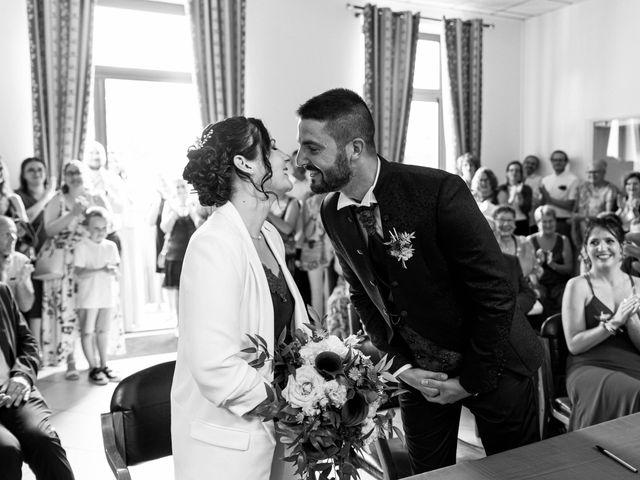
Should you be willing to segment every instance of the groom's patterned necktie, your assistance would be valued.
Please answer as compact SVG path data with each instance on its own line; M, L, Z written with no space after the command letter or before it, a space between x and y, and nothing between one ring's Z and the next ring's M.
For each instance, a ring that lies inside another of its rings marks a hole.
M358 220L367 233L371 238L375 238L379 237L376 226L376 219L375 212L376 204L371 204L373 205L356 207L356 213Z

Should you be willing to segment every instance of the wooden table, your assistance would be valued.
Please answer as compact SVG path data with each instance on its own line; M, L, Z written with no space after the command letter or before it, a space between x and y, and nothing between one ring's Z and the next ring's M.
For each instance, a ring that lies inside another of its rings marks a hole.
M609 450L636 468L640 470L640 413L638 413L594 426L474 461L467 462L410 477L413 480L521 480L528 479L563 480L580 480L633 479L640 480L640 474L635 474L594 449L594 445L600 445Z

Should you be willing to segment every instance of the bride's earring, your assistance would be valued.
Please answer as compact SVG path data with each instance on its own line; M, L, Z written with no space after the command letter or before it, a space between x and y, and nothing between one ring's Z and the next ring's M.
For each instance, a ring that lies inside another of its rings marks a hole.
M586 249L583 249L581 253L580 252L580 256L583 262L586 271L590 270L592 266L592 263L587 254Z

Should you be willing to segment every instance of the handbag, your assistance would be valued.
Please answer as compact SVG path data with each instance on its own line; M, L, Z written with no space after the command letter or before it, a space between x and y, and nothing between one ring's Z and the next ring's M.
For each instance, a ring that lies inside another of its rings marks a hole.
M35 267L31 277L40 280L46 280L59 279L63 277L64 269L65 249L62 247L56 247L52 241L48 241L43 247L38 254L35 261Z

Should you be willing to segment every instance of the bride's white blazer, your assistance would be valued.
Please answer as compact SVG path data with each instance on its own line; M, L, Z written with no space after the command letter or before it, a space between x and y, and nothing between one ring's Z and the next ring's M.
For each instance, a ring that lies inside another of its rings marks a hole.
M185 255L180 284L178 353L171 394L172 441L176 480L200 480L210 478L224 478L230 480L269 480L275 444L273 424L245 414L266 398L265 384L273 379L270 364L259 371L247 364L255 357L240 352L250 345L246 334L259 334L265 339L272 353L274 342L274 322L272 301L265 273L250 236L237 210L229 202L216 210L192 236ZM308 322L305 305L285 263L283 242L273 224L265 223L261 231L278 262L295 301L295 323L297 328Z

